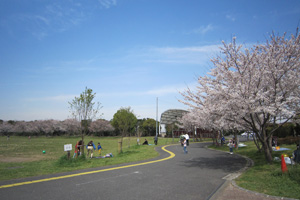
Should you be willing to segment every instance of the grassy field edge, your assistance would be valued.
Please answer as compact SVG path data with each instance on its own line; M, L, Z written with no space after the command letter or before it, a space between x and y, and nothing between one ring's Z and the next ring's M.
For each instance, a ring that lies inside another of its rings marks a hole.
M248 190L273 196L300 199L300 165L287 165L288 171L287 173L281 173L281 161L277 162L275 161L271 164L266 163L265 159L264 154L257 151L256 147L252 141L244 142L248 146L238 149L234 149L234 153L245 157L252 160L253 164L251 166L247 167L237 179L235 179L235 183L240 187ZM281 154L285 154L291 156L294 149L296 145L286 145L282 147L291 149L289 151L279 152L273 152L273 157L279 157L280 159ZM227 145L217 147L213 145L209 145L208 148L222 151L229 152L229 147L225 146Z
M151 145L137 145L137 141L135 137L128 138L124 138L123 145L123 153L118 154L118 144L121 138L115 137L85 137L85 144L88 141L93 140L96 146L99 141L103 147L101 156L112 153L113 157L109 158L93 159L89 159L86 155L86 159L73 159L67 160L66 157L67 153L63 151L64 144L73 144L73 150L75 145L76 141L80 140L80 137L54 137L50 138L42 137L33 138L29 139L24 137L11 137L8 141L6 137L0 137L0 181L45 175L66 172L70 172L85 169L96 168L140 161L151 159L159 156L159 152L155 151L155 147L173 144L171 139L160 138L157 146L153 145L153 137L146 137L140 138L140 141L147 139ZM93 157L97 157L100 156L96 150ZM74 150L71 153L71 157L73 157ZM87 152L85 148L85 153Z

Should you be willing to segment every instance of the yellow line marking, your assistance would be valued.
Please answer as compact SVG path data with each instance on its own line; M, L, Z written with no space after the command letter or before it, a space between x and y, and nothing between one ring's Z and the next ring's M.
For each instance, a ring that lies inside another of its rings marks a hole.
M81 173L73 174L62 176L49 178L37 180L30 181L17 183L5 185L0 186L0 190L2 188L6 188L20 186L29 184L45 182L49 181L62 179L80 176L83 175L93 174L103 172L121 169L144 165L160 162L173 158L175 155L174 153L165 149L165 147L171 146L169 145L165 146L163 146L162 149L163 150L168 153L170 154L170 156L162 159L135 164L117 167L104 169L86 172Z

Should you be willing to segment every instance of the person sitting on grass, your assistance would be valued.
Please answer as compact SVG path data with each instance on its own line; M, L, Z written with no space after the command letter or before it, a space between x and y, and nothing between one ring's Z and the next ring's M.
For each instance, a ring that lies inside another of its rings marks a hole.
M143 144L144 145L148 145L148 142L146 138Z

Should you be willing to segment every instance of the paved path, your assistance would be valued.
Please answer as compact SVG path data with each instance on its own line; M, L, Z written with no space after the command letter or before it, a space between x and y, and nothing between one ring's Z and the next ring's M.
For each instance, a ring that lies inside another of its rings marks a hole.
M181 145L168 146L166 149L174 153L176 157L170 158L170 153L158 149L160 155L159 157L149 161L145 164L140 164L147 162L129 163L130 167L123 165L82 171L74 173L68 173L53 176L56 180L52 180L52 176L45 176L32 179L24 179L16 181L12 181L0 182L0 196L6 199L20 199L24 200L43 199L104 199L109 200L124 199L128 200L137 199L162 199L166 200L183 199L190 199L205 200L211 198L216 191L225 182L224 177L237 171L246 165L246 160L239 156L211 150L205 149L203 143L193 143L188 148L189 154L184 154ZM21 182L22 185L4 188L5 186ZM32 183L35 179L39 182ZM158 162L151 162L156 160L161 160Z

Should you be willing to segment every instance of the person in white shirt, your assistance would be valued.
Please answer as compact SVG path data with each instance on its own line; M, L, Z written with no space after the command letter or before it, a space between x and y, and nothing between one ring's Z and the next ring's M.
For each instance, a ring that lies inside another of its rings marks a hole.
M184 138L183 145L184 154L187 154L188 153L187 148L186 138L185 140Z
M186 141L188 147L189 145L189 135L187 134L185 134L185 137Z

